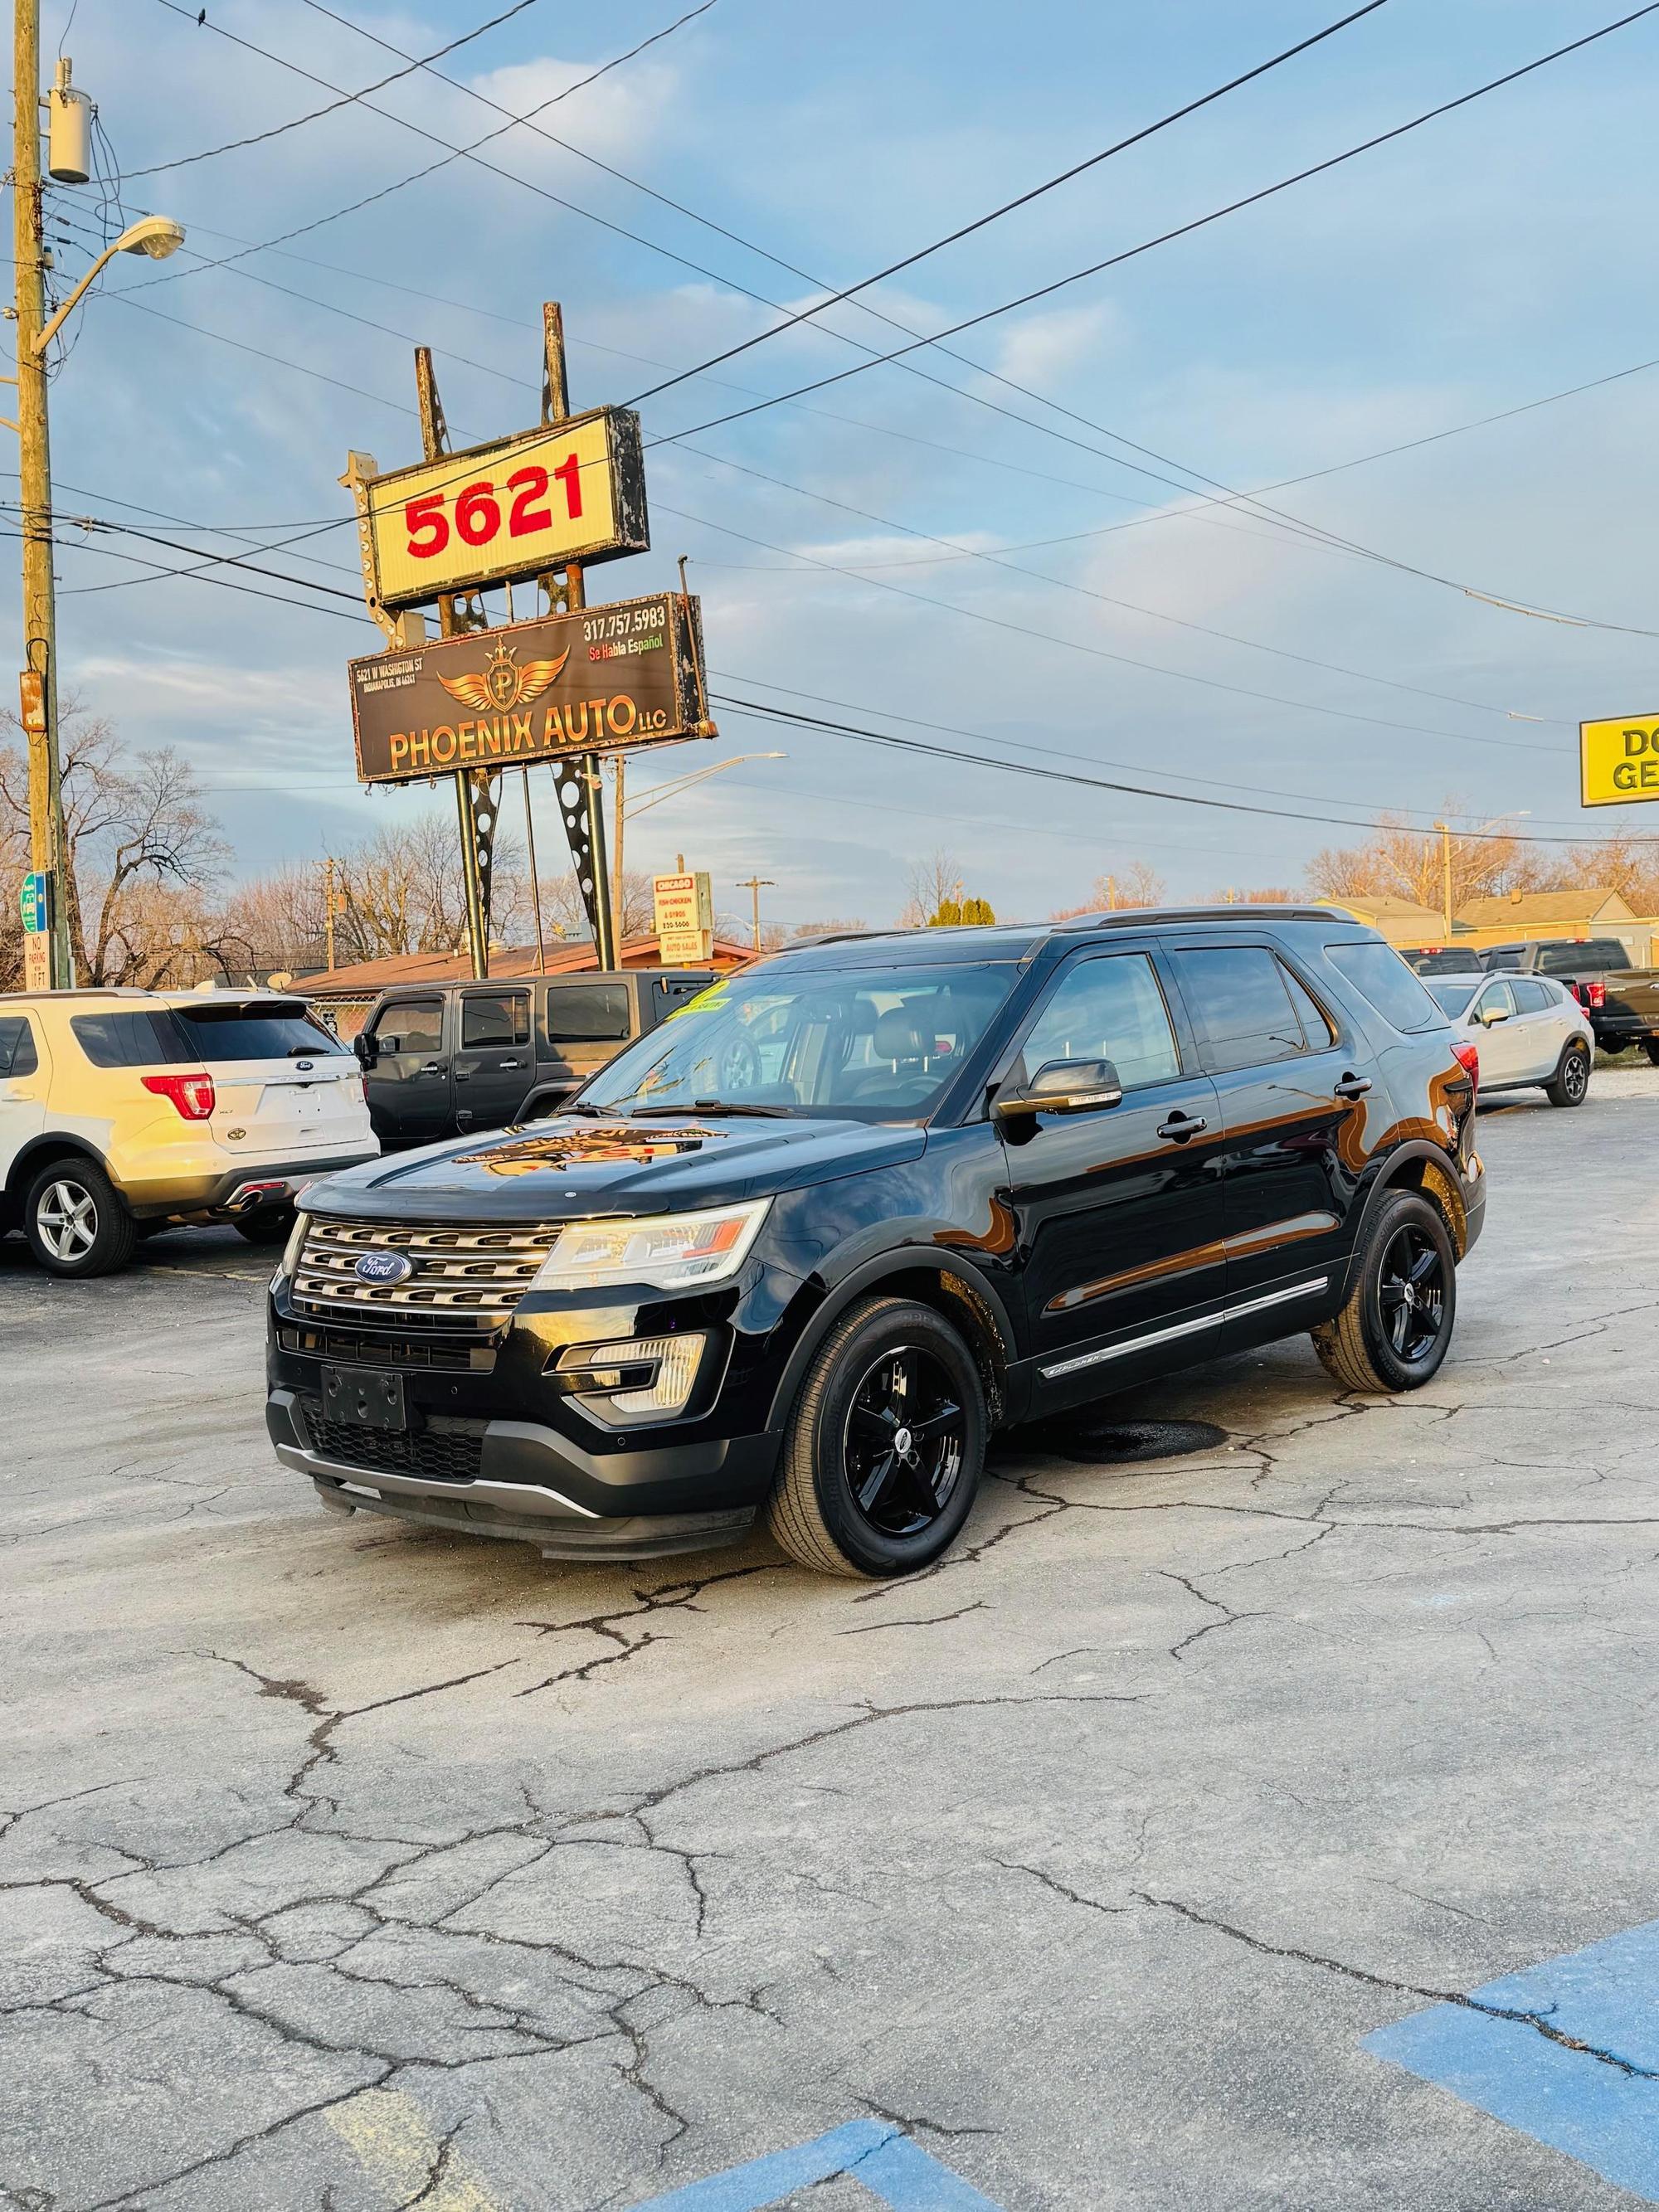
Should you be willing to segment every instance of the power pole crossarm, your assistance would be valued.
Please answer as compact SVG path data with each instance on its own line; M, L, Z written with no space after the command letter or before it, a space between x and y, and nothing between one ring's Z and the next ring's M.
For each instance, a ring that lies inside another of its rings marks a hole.
M740 879L736 887L750 889L752 894L753 928L752 940L754 950L758 953L762 949L762 932L760 915L760 891L765 888L775 887L775 880L761 878L757 875L747 879Z

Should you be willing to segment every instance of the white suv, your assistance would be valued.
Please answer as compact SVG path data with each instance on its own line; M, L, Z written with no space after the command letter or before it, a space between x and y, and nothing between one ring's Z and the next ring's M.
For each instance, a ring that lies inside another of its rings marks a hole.
M228 1220L252 1244L279 1244L287 1237L297 1194L308 1180L377 1155L356 1059L293 997L205 988L195 991L88 990L0 995L0 1232L21 1227L41 1267L57 1276L96 1276L125 1265L137 1237L174 1224Z

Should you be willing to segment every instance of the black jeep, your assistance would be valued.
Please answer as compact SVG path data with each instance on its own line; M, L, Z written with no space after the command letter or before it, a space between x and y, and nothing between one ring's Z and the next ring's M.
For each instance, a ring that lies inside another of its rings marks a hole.
M1476 1069L1427 990L1375 933L1318 908L1135 911L1052 925L837 938L775 957L720 982L614 1060L553 1120L352 1170L313 1187L270 1293L269 1428L280 1454L331 1504L536 1544L550 1557L633 1556L700 1547L741 1534L760 1512L797 1559L828 1571L887 1577L927 1565L951 1543L972 1507L990 1431L1218 1354L1304 1329L1343 1389L1389 1393L1426 1383L1448 1349L1460 1262L1481 1227L1486 1185L1472 1141Z

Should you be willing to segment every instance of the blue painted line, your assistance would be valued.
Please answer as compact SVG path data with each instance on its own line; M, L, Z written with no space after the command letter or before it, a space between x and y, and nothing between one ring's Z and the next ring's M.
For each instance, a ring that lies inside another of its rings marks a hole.
M635 2206L634 2212L763 2212L798 2190L847 2173L893 2212L1000 2212L996 2205L891 2126L872 2119L850 2123L808 2142L763 2156Z
M1486 1984L1471 1994L1481 2004L1537 2014L1559 2032L1643 2070L1637 2075L1553 2041L1528 2025L1459 2006L1438 2005L1366 2037L1364 2048L1571 2157L1632 2194L1659 2205L1659 2081L1643 2075L1659 2074L1659 1921Z

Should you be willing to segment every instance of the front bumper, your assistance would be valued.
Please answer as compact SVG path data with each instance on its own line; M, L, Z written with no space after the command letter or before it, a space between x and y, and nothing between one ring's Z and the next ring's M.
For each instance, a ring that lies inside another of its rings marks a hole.
M326 1451L318 1448L302 1393L278 1385L268 1395L266 1426L283 1464L312 1477L323 1504L340 1511L367 1510L454 1531L532 1543L549 1558L639 1558L702 1549L738 1540L750 1529L775 1469L781 1437L775 1434L697 1441L596 1455L543 1424L504 1418L431 1424L436 1460L452 1439L459 1473L437 1473L411 1455L404 1466L359 1465L332 1425ZM365 1459L377 1455L376 1431L364 1431L358 1449Z
M235 1218L264 1206L293 1204L309 1182L380 1157L378 1143L319 1157L267 1162L248 1161L209 1175L123 1182L121 1188L131 1211L138 1219L164 1218L185 1222Z

